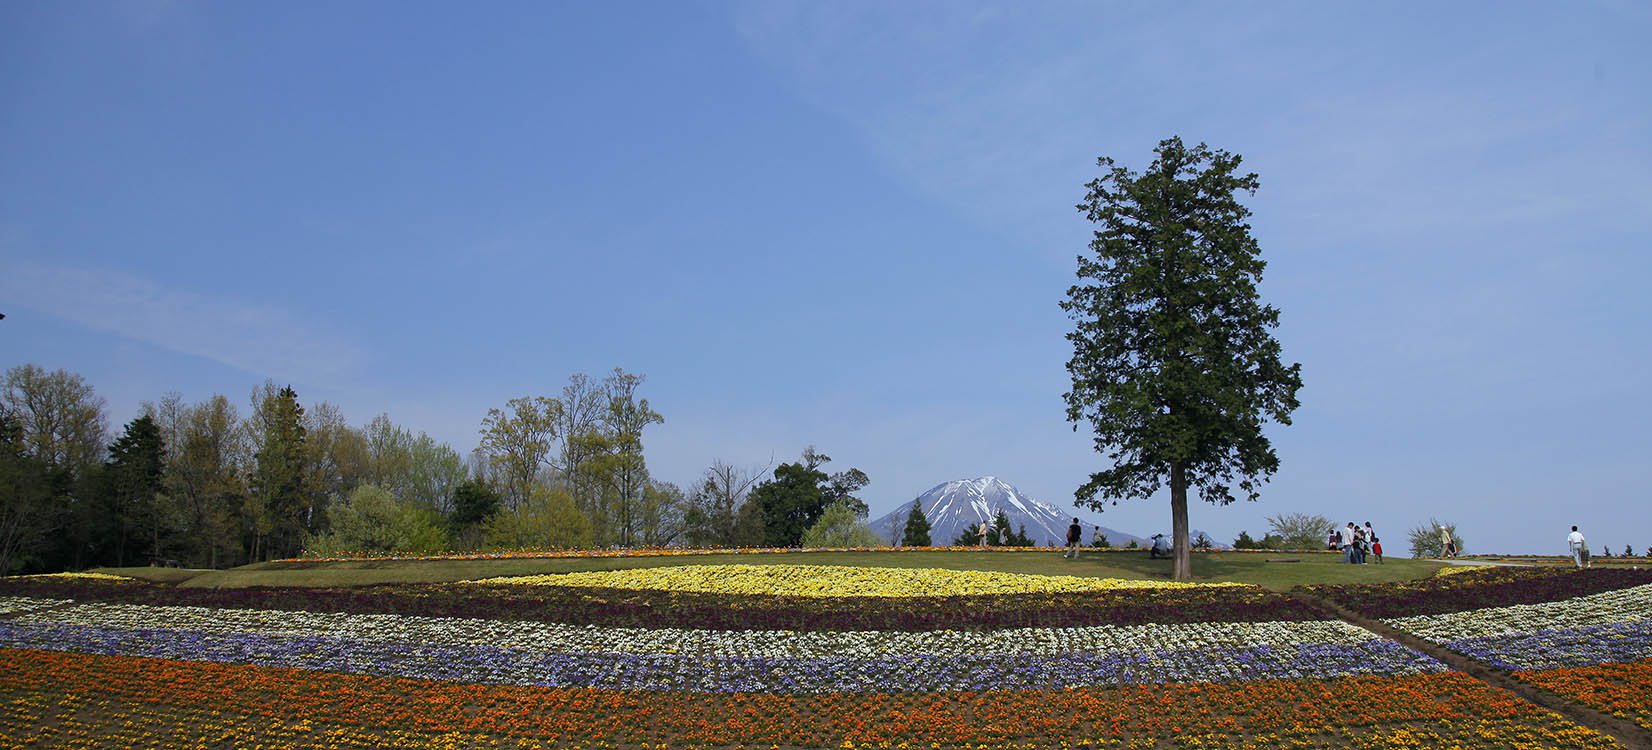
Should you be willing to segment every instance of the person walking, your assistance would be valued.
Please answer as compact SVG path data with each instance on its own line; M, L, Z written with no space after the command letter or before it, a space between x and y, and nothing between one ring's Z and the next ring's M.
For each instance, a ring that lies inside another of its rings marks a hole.
M1364 526L1366 533L1367 540L1370 545L1372 555L1376 558L1377 564L1383 564L1382 552L1380 540L1376 535L1370 522L1366 521Z
M1343 553L1343 562L1351 564L1354 562L1354 526L1353 522L1349 522L1346 527L1338 531L1338 543L1340 548Z
M983 520L979 525L977 529L978 542L978 546L985 548L987 544L988 528L988 524Z
M1062 557L1070 557L1073 559L1078 559L1081 547L1082 533L1082 529L1078 518L1075 517L1067 532L1067 550Z
M1454 537L1450 530L1443 526L1437 526L1441 537L1441 543L1442 555L1447 558L1455 558L1457 553Z
M1354 526L1354 564L1364 564L1365 562L1368 540L1365 534L1364 529L1358 526Z
M1571 527L1571 531L1567 538L1569 548L1576 567L1581 569L1589 566L1589 553L1585 537L1575 525Z

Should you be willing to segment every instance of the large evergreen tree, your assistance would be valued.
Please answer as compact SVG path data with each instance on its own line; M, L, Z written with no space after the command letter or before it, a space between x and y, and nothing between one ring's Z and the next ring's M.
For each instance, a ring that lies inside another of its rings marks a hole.
M1202 144L1188 149L1178 137L1160 142L1153 162L1141 175L1101 157L1102 176L1088 183L1085 201L1076 207L1097 226L1087 254L1077 257L1077 281L1061 305L1075 323L1072 357L1067 364L1073 388L1065 395L1068 421L1092 426L1095 449L1112 459L1113 467L1096 473L1074 493L1079 504L1100 510L1110 500L1149 497L1167 483L1170 487L1176 580L1191 576L1187 491L1196 486L1204 500L1221 505L1234 501L1233 484L1246 499L1257 499L1259 485L1278 469L1278 458L1262 428L1265 418L1288 425L1301 383L1300 365L1280 362L1280 346L1269 331L1278 324L1279 311L1261 303L1256 286L1265 265L1236 193L1255 193L1257 175L1237 173L1241 158Z
M932 542L930 535L931 526L923 510L921 502L915 500L906 520L902 542L902 546L911 547L920 547L931 546Z
M162 538L169 525L164 493L165 449L158 425L150 416L144 415L127 424L121 436L110 446L106 477L110 503L117 529L112 554L116 565L125 566L130 558L142 553L150 560L162 558Z
M304 411L291 387L287 386L257 401L255 419L259 428L247 515L252 539L250 556L254 561L299 552L308 525L303 515L308 506Z

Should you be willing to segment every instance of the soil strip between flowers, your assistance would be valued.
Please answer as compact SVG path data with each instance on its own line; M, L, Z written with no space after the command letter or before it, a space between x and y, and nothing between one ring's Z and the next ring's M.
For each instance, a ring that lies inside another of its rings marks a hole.
M1560 715L1576 723L1611 737L1629 748L1652 749L1652 732L1634 723L1569 700L1517 679L1505 672L1388 625L1376 619L1363 616L1333 601L1296 589L1288 594L1305 605L1431 657L1494 688L1503 690Z

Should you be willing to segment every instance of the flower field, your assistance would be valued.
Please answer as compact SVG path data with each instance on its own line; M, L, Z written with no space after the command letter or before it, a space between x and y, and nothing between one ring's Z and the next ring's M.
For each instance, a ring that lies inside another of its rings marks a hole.
M647 747L1618 747L1612 739L1349 622L1324 617L1291 596L1248 586L1191 586L960 571L768 565L664 568L365 589L189 589L104 577L0 579L0 746ZM1651 578L1571 579L1579 595L1446 612L1429 598L1503 586L1512 573L1462 573L1396 587L1389 598L1353 589L1315 592L1339 602L1376 602L1396 627L1511 670L1530 683L1645 726L1651 674L1644 649ZM1534 637L1568 652L1563 658L1522 644ZM1525 582L1558 593L1565 585L1526 577Z
M1619 568L1580 570L1561 568L1476 568L1407 585L1327 588L1324 593L1363 615L1382 617L1384 623L1487 665L1508 671L1518 679L1652 730L1652 571Z

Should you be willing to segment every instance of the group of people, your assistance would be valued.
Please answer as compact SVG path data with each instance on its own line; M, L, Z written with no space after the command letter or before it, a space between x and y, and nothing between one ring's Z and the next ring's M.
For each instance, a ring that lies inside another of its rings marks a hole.
M1368 556L1374 556L1377 563L1381 564L1383 560L1381 544L1369 520L1362 526L1358 526L1353 522L1349 522L1344 529L1331 528L1327 540L1328 548L1339 549L1343 552L1343 562L1351 564L1366 564Z
M1082 545L1082 527L1079 519L1075 517L1067 532L1066 539L1066 549L1062 557L1077 559ZM1167 558L1171 557L1172 547L1163 534L1155 534L1152 538L1152 543L1149 549L1149 556L1156 559L1162 557Z

